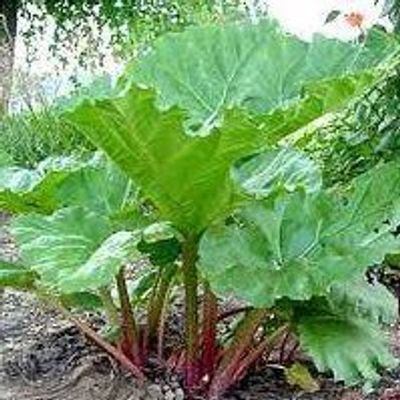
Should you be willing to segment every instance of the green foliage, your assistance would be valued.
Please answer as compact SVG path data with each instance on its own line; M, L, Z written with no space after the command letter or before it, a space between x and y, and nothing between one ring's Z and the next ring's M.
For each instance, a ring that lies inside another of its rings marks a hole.
M327 186L345 183L374 166L383 160L389 161L398 158L400 143L399 129L400 125L399 114L400 94L399 90L400 84L400 77L397 66L393 71L389 72L387 77L380 82L346 110L336 116L326 124L311 131L297 143L321 165L324 181Z
M127 231L121 226L118 216L128 208L135 206L131 182L106 160L95 156L86 164L78 163L80 169L72 172L68 169L60 170L65 174L62 181L58 180L52 187L52 198L59 210L48 216L33 214L18 217L13 223L13 232L19 243L23 262L39 274L43 283L63 292L80 291L99 288L110 283L119 268L135 251L135 245L139 239L139 235L133 232ZM50 194L45 192L44 198Z
M78 169L72 173L69 173L63 181L57 187L55 197L59 206L83 206L99 214L113 219L117 222L131 207L137 200L136 190L135 186L120 169L102 155L97 153Z
M1 209L16 213L31 212L50 213L54 211L59 204L55 193L58 189L61 183L71 174L77 171L86 164L72 155L68 157L59 157L49 158L39 163L36 169L29 169L13 166L5 166L0 168L0 205Z
M383 160L388 161L398 158L398 153L400 146L399 125L399 101L400 91L399 58L395 57L393 64L383 72L379 82L343 112L337 115L328 122L310 132L297 144L305 149L314 159L318 161L322 169L325 184L328 186L345 183L376 165ZM400 5L399 0L386 0L383 15L390 18L397 32L400 21L399 17Z
M18 204L18 213L35 210L14 220L13 232L19 243L23 262L40 277L40 284L55 293L99 295L114 326L120 323L119 349L112 354L120 358L118 351L138 366L128 366L134 371L146 362L140 358L148 354L147 343L161 342L165 307L179 265L185 289L186 330L186 381L188 388L197 387L207 378L212 396L242 376L269 340L266 330L258 330L271 308L286 323L278 329L275 340L290 327L299 333L301 342L322 369L332 369L337 377L352 383L357 378L375 379L375 364L391 365L374 325L380 321L391 322L394 301L383 287L371 287L361 280L368 266L382 261L386 254L400 249L400 243L391 232L399 221L400 167L394 163L384 164L366 173L341 190L322 189L320 170L304 155L292 149L278 147L281 139L328 113L338 110L376 82L381 60L389 60L394 48L393 40L375 31L362 47L317 37L311 45L281 32L275 24L266 21L256 25L209 26L166 36L138 63L128 69L117 90L88 97L65 116L116 163L96 157L39 172L13 169L4 178L4 204ZM218 293L232 293L258 308L245 315L221 361L216 356L218 304L207 283ZM153 265L127 284L122 266L140 256L143 252ZM148 309L146 330L135 321L128 293ZM197 291L199 284L197 266L206 282L203 325L199 324ZM120 310L112 302L114 282L117 287ZM353 334L365 336L355 346ZM204 343L204 354L199 355L200 343ZM353 286L360 288L357 294L350 293ZM255 331L259 343L253 348ZM338 337L345 345L338 349ZM48 202L46 211L39 208ZM34 198L37 208L31 207Z
M0 167L3 167L10 166L14 165L14 161L11 157L5 150L0 148Z
M343 316L347 314L350 318L355 315L363 318L375 323L384 323L388 324L392 323L396 320L398 313L398 302L394 296L390 293L386 287L379 283L369 284L364 277L358 277L357 279L333 285L330 292L327 296L331 309L340 311Z
M349 385L364 381L367 389L378 380L377 370L382 367L391 368L397 363L390 352L386 335L381 330L380 323L393 324L396 320L398 315L397 306L397 299L383 286L377 283L372 284L367 282L365 277L360 274L357 278L335 284L321 297L315 297L305 302L291 302L292 314L291 319L294 329L298 332L301 345L314 360L318 369L322 372L333 371L336 380L342 380Z
M354 184L351 192L343 198L328 192L308 195L300 192L289 195L278 195L270 199L255 201L239 212L236 223L211 227L202 239L200 247L200 265L201 269L217 292L235 294L256 307L271 307L276 300L284 297L294 300L307 300L314 296L324 295L333 284L341 284L363 274L369 265L381 262L386 254L396 251L400 245L391 232L398 221L398 216L393 214L394 207L398 205L400 185L400 168L394 164L389 164L360 177Z
M395 32L398 33L400 30L400 1L398 0L385 0L384 5L384 16L388 16L393 24Z
M83 205L97 212L105 214L116 214L116 210L122 211L134 199L134 188L131 182L112 164L99 154L82 157L73 156L63 157L50 157L39 163L35 169L26 169L18 167L8 166L0 167L0 208L16 213L23 213L32 212L50 214L62 206Z
M154 105L154 97L151 92L133 89L122 98L98 102L94 105L85 102L70 116L96 144L105 150L108 154L125 172L129 174L155 204L163 218L172 222L183 231L192 230L201 231L213 218L223 213L228 214L234 203L233 186L229 176L230 167L233 161L254 151L262 145L264 134L257 131L245 115L239 112L231 112L222 128L217 132L204 138L192 138L186 135L182 127L183 113L175 109L165 113L159 111Z
M318 192L322 185L322 179L320 171L316 164L303 154L288 147L269 150L251 157L250 159L242 160L235 165L232 173L232 177L246 193L260 197L266 197L280 187L287 191L291 192L300 187L307 192Z
M300 344L312 357L321 372L333 371L336 380L342 380L349 385L364 381L367 389L378 380L377 370L382 367L391 368L397 363L390 352L386 335L381 331L379 323L383 322L389 324L395 323L397 316L397 301L391 293L382 285L368 283L362 275L355 279L335 285L326 293L325 297L313 298L308 302L292 303L293 310L292 323L299 334Z
M176 238L171 238L157 241L153 243L149 243L143 240L139 242L137 247L140 252L148 255L150 262L154 265L158 266L162 266L174 263L178 258L181 252L181 246L179 242Z
M159 99L164 108L177 104L188 110L191 135L187 135L182 126L187 115L174 107L165 113L155 107L153 93L149 91L130 88L123 95L105 100L85 101L67 116L94 143L105 151L143 190L155 204L163 218L172 222L183 231L200 232L217 217L227 215L237 204L229 170L233 162L263 149L267 143L275 143L284 136L302 127L314 119L340 106L373 82L376 72L361 70L372 66L392 48L391 40L383 47L382 40L370 40L371 48L367 45L356 52L353 45L321 39L311 46L283 33L271 22L252 26L246 25L192 29L178 36L169 35L156 46L155 52L138 64L131 74L134 81L153 86L161 93ZM224 110L233 106L247 106L252 110L261 110L268 113L252 118L239 109ZM316 68L322 56L333 61L322 68ZM277 71L282 71L281 79L276 78ZM282 83L271 87L270 81ZM251 51L247 47L254 41ZM299 73L288 73L293 69Z
M299 363L296 363L289 367L285 369L285 377L287 382L291 385L299 387L306 392L311 393L319 390L319 385L317 381L313 379L311 375L306 366Z
M54 110L46 109L39 111L32 111L14 115L7 116L0 121L0 150L5 152L9 155L16 165L27 168L32 168L38 163L51 156L58 156L65 155L77 150L81 151L91 146L80 133L65 121Z
M299 333L301 344L313 358L321 371L333 371L336 379L352 384L361 380L374 381L378 376L376 371L379 366L392 367L394 362L378 324L382 322L393 323L397 316L397 301L386 288L379 284L370 285L365 281L364 274L368 266L382 262L387 253L398 251L400 243L392 233L398 223L399 189L400 169L395 162L375 168L352 182L351 188L338 195L329 190L308 194L301 192L286 194L279 193L264 200L259 200L241 210L233 221L209 228L200 243L200 268L216 291L223 294L234 294L256 307L280 307L288 301L295 308L291 323Z
M0 287L9 287L17 289L27 289L32 288L37 277L35 273L29 269L21 265L12 263L0 259Z
M354 318L346 319L340 317L321 315L323 316L306 316L301 319L298 326L301 344L312 357L320 371L333 371L336 381L344 381L348 384L355 384L361 380L376 381L379 376L376 371L378 366L393 367L395 362L387 347L386 341L378 327L365 321Z
M152 291L157 282L157 272L151 269L147 271L143 274L139 275L134 281L130 282L128 289L129 289L130 297L134 299L139 304L146 304L146 301L148 301L149 295Z
M102 302L99 296L93 293L87 292L79 292L75 293L65 293L60 296L60 300L65 307L70 308L90 311L97 310L101 310L103 306Z
M103 216L100 220L98 215L93 213L89 214L83 208L68 208L63 209L48 217L36 215L30 215L19 217L14 221L12 231L20 246L21 255L24 263L40 274L42 280L45 284L61 288L63 280L69 281L70 276L83 264L90 258L107 238L111 231L109 223Z
M308 108L302 111L301 119L310 118L314 111L310 106L317 107L322 115L329 108L335 108L373 79L373 74L364 77L362 72L391 56L395 47L395 41L378 31L371 32L366 43L362 47L317 36L312 44L303 42L295 37L283 33L275 23L267 21L256 24L229 25L223 27L191 28L180 34L168 34L157 41L152 52L138 63L134 63L126 72L125 80L154 87L160 92L159 103L164 109L176 105L190 111L189 128L195 131L200 130L207 131L217 124L226 108L243 107L251 111L270 113L287 107L308 97ZM328 86L315 85L318 81L336 79L336 81L324 82ZM333 88L334 84L341 86L340 96ZM345 77L354 74L354 80L350 81ZM285 114L280 122L286 122Z

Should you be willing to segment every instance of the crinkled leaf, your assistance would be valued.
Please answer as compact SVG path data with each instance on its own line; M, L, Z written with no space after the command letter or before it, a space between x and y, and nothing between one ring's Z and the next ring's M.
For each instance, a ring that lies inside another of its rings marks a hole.
M65 180L57 187L56 194L57 201L64 206L82 206L94 212L111 217L116 217L121 213L126 212L134 202L135 198L135 187L125 174L113 163L100 154L95 154L90 164L67 176Z
M185 134L182 126L183 116L181 112L175 109L165 113L158 111L154 105L154 97L151 92L133 89L123 97L108 101L97 102L93 105L87 102L69 116L84 129L86 134L109 154L125 172L129 174L158 207L162 217L170 221L183 230L191 230L200 231L219 214L228 213L234 203L234 188L229 172L233 161L250 154L264 145L264 134L257 130L247 117L236 111L230 111L223 128L206 137L190 137Z
M362 380L375 381L379 378L377 371L378 367L391 367L395 366L395 361L389 350L384 336L377 326L355 318L347 319L331 316L303 317L298 326L299 336L302 347L311 355L319 371L333 371L336 380L342 380L349 384L355 384Z
M285 131L281 121L285 119L284 111L267 116L262 129L258 129L254 122L241 112L233 110L226 114L223 126L206 137L191 137L185 134L182 126L184 118L182 113L175 109L165 112L158 111L154 105L154 97L152 93L134 88L120 98L99 101L92 103L86 102L68 116L100 147L138 184L157 206L163 218L172 222L183 231L201 231L214 219L222 215L228 215L237 204L238 196L235 195L235 188L230 176L230 170L233 162L247 156L264 148L269 137ZM301 116L293 115L284 123L291 126L304 123ZM273 133L268 124L275 130Z
M28 215L19 217L13 222L12 231L20 247L22 258L31 268L39 274L43 283L64 292L79 292L104 286L112 280L119 267L128 260L134 251L138 236L133 232L118 232L113 234L111 222L105 216L94 213L79 207L73 207L60 210L50 216Z
M319 191L322 185L322 175L317 165L305 155L293 149L287 148L270 150L252 157L237 164L233 170L233 178L247 193L260 197L265 197L272 193L276 188L284 188L288 191L293 191L298 188L302 188L307 192L315 192Z
M244 107L252 111L270 112L300 98L304 86L318 80L338 77L372 67L392 53L396 46L394 40L377 31L372 33L364 47L318 36L311 43L303 42L299 38L284 33L274 21L262 21L257 24L240 24L191 28L180 34L170 33L159 39L150 53L144 59L128 68L124 79L156 88L160 94L160 104L164 109L176 105L191 111L189 125L195 130L200 127L207 130L219 120L224 108ZM381 37L377 44L376 36Z
M393 211L400 197L400 166L393 163L375 169L355 181L352 190L343 197L336 197L332 193L308 194L301 192L285 195L279 195L269 200L255 201L238 214L239 221L228 225L221 225L210 228L200 242L200 267L216 291L235 294L255 306L272 306L277 299L286 297L295 300L303 300L319 295L325 295L333 284L342 283L360 276L368 266L382 261L385 255L399 248L400 242L391 232L396 220Z
M26 169L18 167L0 167L0 209L17 213L26 212L31 212L50 213L56 209L58 205L55 195L55 190L70 173L82 167L82 162L78 159L74 157L51 157L40 163L36 169Z
M121 231L111 235L103 242L100 245L80 267L69 275L64 277L59 283L59 288L65 292L71 292L91 289L96 289L100 287L108 285L116 274L121 266L131 260L134 256L138 254L136 247L140 234L136 232Z
M366 318L373 322L392 323L396 321L398 314L398 302L394 295L383 285L379 283L368 283L363 276L358 279L338 284L333 286L327 297L333 310L339 311L341 315L348 315Z
M19 264L8 262L4 260L0 260L0 287L10 287L20 289L30 289L33 285L37 276L34 272L27 268Z
M6 167L0 168L0 208L17 213L35 212L39 213L50 214L55 210L64 206L83 206L97 212L111 216L119 213L130 204L134 198L134 186L125 174L114 164L98 153L86 158L72 156L68 157L50 157L38 164L36 169L25 169L17 167Z
M167 112L158 111L152 92L129 87L122 96L84 102L65 116L97 145L104 150L143 190L159 209L162 218L170 221L182 231L200 232L216 217L229 214L236 205L234 188L230 178L230 169L233 162L263 149L267 144L274 144L282 137L304 126L314 119L343 105L375 81L376 71L368 70L384 57L388 46L357 47L353 45L319 38L314 44L307 44L285 34L269 23L256 25L236 25L225 28L213 27L194 29L180 35L166 37L149 57L142 61L134 75L135 82L147 83L159 92L163 105L171 109ZM206 137L189 137L182 126L187 116L171 105L177 105L189 111L188 125L196 125ZM226 107L245 106L267 113L253 119L235 108L227 112ZM221 117L224 113L222 124L215 124Z

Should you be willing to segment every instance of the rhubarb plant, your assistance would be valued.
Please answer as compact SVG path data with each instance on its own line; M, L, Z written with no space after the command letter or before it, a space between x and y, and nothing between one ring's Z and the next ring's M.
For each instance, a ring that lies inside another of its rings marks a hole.
M399 241L392 233L398 219L400 168L394 164L383 165L356 179L348 188L324 188L318 168L304 155L280 141L317 118L340 109L376 82L398 49L392 38L373 31L362 46L318 37L310 44L282 32L275 23L265 21L255 25L244 24L195 28L162 37L148 54L128 67L112 95L86 99L63 115L105 154L60 167L28 171L0 169L0 200L2 208L23 214L14 220L12 229L20 248L22 266L0 265L0 284L5 285L26 281L42 297L52 299L90 337L142 380L149 354L156 351L159 358L168 358L167 365L182 374L189 397L201 393L213 399L244 377L251 366L293 334L322 370L332 370L337 378L353 383L360 379L376 379L375 367L390 366L393 362L379 333L379 323L392 321L394 300L384 287L369 286L363 279L366 269L399 249ZM109 342L69 312L65 296L76 296L95 295L104 307L110 323L118 328L118 335ZM184 286L185 347L166 354L162 349L164 327L172 288ZM224 315L218 307L228 293L242 302L243 306ZM218 337L218 323L229 316L237 322L229 339ZM145 254L150 262L144 274L128 265ZM146 322L137 320L139 307L147 309ZM352 287L361 287L362 299L352 293ZM355 347L353 333L364 337ZM364 301L374 292L377 301Z

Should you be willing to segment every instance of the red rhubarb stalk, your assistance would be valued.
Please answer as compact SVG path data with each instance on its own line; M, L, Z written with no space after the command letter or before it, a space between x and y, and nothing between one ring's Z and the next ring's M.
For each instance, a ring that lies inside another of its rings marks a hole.
M203 343L202 366L202 376L210 379L213 375L216 363L218 349L217 348L217 342L216 338L217 334L218 308L217 298L216 297L211 290L208 283L205 283L204 288L203 317Z

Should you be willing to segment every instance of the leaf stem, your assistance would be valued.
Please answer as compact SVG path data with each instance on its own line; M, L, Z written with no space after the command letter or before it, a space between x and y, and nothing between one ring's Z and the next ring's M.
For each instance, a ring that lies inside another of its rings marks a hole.
M198 279L196 266L198 242L196 237L189 236L184 239L182 250L182 263L183 279L185 294L185 330L186 350L185 373L185 384L189 392L197 386L199 377L199 364L198 360L199 354L199 339L198 335L199 331L198 316Z
M125 268L122 266L116 277L117 287L121 306L122 322L122 344L121 342L122 349L129 358L137 365L141 365L139 338L136 321L135 320L132 309L126 284L125 275Z
M158 326L157 339L157 355L160 360L164 359L163 358L164 350L164 342L165 324L166 318L168 314L168 303L169 302L165 301L161 312L160 319ZM171 290L171 286L170 285L166 294L166 300L169 296L169 294Z
M222 359L219 367L211 383L209 391L211 398L216 397L228 388L233 382L235 374L240 366L240 362L251 345L254 338L254 335L261 323L268 314L269 311L265 309L253 309L247 313L241 322L233 338L230 346L225 353Z
M115 304L110 291L108 287L104 287L99 289L99 295L101 300L109 323L114 326L119 326L120 324L120 320L119 311L116 305Z
M109 343L87 324L76 317L57 299L54 296L50 295L42 289L37 289L35 292L40 299L52 307L56 308L62 315L70 321L87 337L116 360L117 361L142 383L145 379L144 375L138 366L137 366L119 350Z
M218 304L217 299L207 282L205 282L204 287L203 316L203 339L202 346L203 344L202 365L202 375L208 377L210 380L213 375L215 368L217 356L217 339L216 341L217 333L218 311Z
M288 323L279 328L270 336L260 341L254 348L249 350L249 351L241 361L238 367L233 376L232 382L229 384L235 384L239 382L244 376L246 372L253 363L257 361L261 356L267 352L266 357L268 357L277 341L282 335L286 335L288 331Z
M149 339L151 340L155 338L159 329L160 322L170 285L176 271L176 265L167 265L160 269L159 274L159 278L157 281L154 294L151 299L148 310L148 331Z
M268 337L262 339L255 345L250 344L253 339L255 331L266 314L265 313L263 318L261 313L250 315L250 318L245 322L244 327L247 331L247 340L244 340L244 331L240 332L243 336L241 348L233 356L231 361L221 370L219 375L213 380L209 390L209 398L217 398L230 387L240 381L245 375L248 370L266 351L268 356L279 338L287 332L288 328L288 324L286 324L277 329L273 334Z
M282 364L284 363L285 357L285 352L287 344L289 340L290 334L289 330L284 336L280 347L279 359L279 363Z
M88 325L71 315L69 315L64 312L70 321L79 328L84 335L85 335L110 355L116 360L124 367L132 373L139 381L143 382L145 378L139 367L132 362L132 361L116 348L109 343L105 340L95 331Z
M238 307L221 313L218 317L218 322L220 322L224 320L237 315L237 314L247 312L253 309L253 307L249 306L241 306L243 307Z

